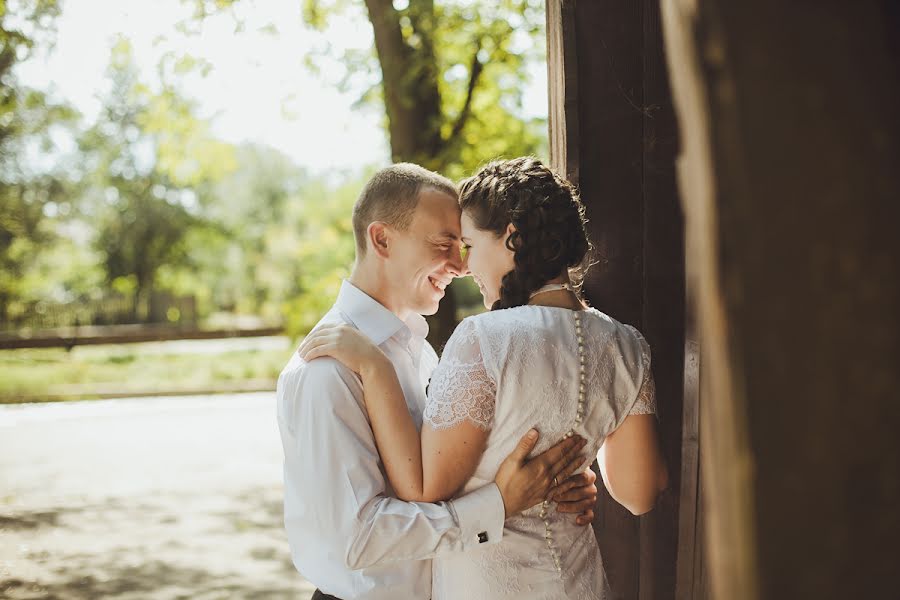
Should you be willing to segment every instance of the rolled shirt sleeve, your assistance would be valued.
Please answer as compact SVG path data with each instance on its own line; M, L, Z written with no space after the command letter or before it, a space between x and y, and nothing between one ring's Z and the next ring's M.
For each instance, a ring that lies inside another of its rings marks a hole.
M435 504L407 502L391 497L368 420L360 380L341 364L329 358L320 358L308 363L296 360L285 369L278 381L278 419L284 452L285 526L295 566L315 584L318 578L330 579L343 576L341 569L363 569L393 562L427 559L447 551L464 551L474 546L498 542L501 538L505 514L501 495L493 482L457 500Z

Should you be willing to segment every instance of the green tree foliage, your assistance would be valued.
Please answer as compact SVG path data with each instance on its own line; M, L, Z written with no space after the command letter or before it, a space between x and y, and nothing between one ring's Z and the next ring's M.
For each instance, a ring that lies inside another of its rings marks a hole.
M328 308L336 295L342 278L347 276L354 257L354 245L348 216L364 179L356 176L337 184L328 176L312 176L275 149L256 145L242 145L236 149L237 169L208 189L210 199L203 203L206 218L217 225L214 230L195 230L189 237L191 276L179 276L175 289L197 295L207 307L244 315L254 315L269 320L285 320L289 331L295 335L307 332Z
M369 83L361 102L383 102L393 161L414 161L453 178L465 177L491 158L546 152L545 119L538 118L525 119L521 112L528 62L542 61L545 55L543 2L536 0L504 0L489 3L454 0L401 0L303 0L303 13L307 24L327 35L331 21L340 17L368 18L373 28L374 45L367 53L354 50L340 54L345 70L338 80L345 85L351 81ZM326 44L319 56L309 61L315 67L334 52Z
M45 48L53 44L55 20L60 12L56 0L36 0L28 2L0 2L0 323L6 323L23 309L23 303L35 300L28 284L41 252L54 238L54 229L48 217L69 210L70 186L54 163L47 164L34 158L40 153L49 154L53 149L52 136L54 129L70 127L77 115L70 107L50 101L44 92L27 88L18 82L15 71L16 65L30 57L38 45Z
M269 320L281 320L281 304L288 295L296 293L296 282L299 275L298 266L292 259L291 245L298 235L298 214L304 201L299 196L309 183L309 176L281 152L265 146L247 144L238 147L235 152L237 168L206 190L203 204L206 217L217 225L216 235L194 234L191 254L198 276L191 279L201 288L190 292L209 299L210 306L243 314L254 314Z
M287 319L291 333L304 334L330 305L354 258L350 210L363 181L359 173L312 176L275 150L257 145L232 146L217 139L181 86L183 76L208 72L213 66L189 55L164 54L152 80L137 72L127 40L119 40L113 48L102 112L94 123L82 124L74 110L54 102L48 93L24 88L15 80L14 65L52 42L59 6L55 0L0 2L0 318L6 321L10 306L22 306L41 298L68 300L95 298L113 290L135 294L135 308L145 307L154 289L196 295L202 314L223 311ZM382 111L393 160L411 160L459 179L490 158L546 152L545 121L521 116L527 66L543 59L543 3L539 0L501 0L492 4L454 0L304 0L296 4L313 30L320 31L321 51L309 57L308 66L319 69L324 83L360 91L359 106ZM236 35L242 28L235 5L246 0L183 0L194 7L193 18L172 27L182 34L197 33L206 17L223 12L234 15ZM372 47L339 50L328 46L330 29L348 21L368 20L374 34ZM438 344L456 321L455 297L476 305L477 293L456 283L442 306L443 320L432 323ZM56 142L62 129L78 140L78 156L62 156Z
M147 309L161 269L186 265L188 255L188 234L207 225L202 216L198 191L235 168L231 147L209 137L207 124L196 118L194 105L179 94L177 89L163 81L163 88L158 94L140 82L127 40L121 38L114 46L108 73L111 84L99 120L80 138L87 171L84 178L89 184L87 211L93 215L96 231L95 246L101 254L108 283L135 296L135 317Z
M304 194L307 201L301 204L302 209L298 215L295 231L300 232L296 243L286 244L281 248L300 269L294 292L284 306L287 330L295 334L308 332L331 306L339 291L342 279L349 276L355 253L355 246L349 214L365 179L360 179L334 187L321 182L305 189Z

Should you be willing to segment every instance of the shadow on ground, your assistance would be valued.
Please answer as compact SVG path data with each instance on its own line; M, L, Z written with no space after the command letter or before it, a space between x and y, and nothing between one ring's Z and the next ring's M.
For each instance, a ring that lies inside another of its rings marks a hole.
M97 599L140 600L254 598L294 600L309 598L313 588L294 570L283 530L280 488L244 490L222 498L211 499L193 495L161 495L149 501L131 502L116 499L79 506L54 507L31 511L12 511L0 506L0 549L0 597L12 600L93 600Z

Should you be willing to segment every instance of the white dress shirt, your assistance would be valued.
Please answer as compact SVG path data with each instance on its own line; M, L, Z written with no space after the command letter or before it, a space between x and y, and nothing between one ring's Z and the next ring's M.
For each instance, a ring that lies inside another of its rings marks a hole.
M438 504L405 502L395 498L383 468L370 427L360 378L337 361L327 357L305 362L295 354L279 377L277 389L277 417L284 453L284 520L295 568L322 591L346 600L428 600L432 594L432 557L496 543L502 538L505 511L498 487L490 482L462 497ZM425 338L428 328L423 317L415 315L405 322L349 282L343 282L336 304L318 324L346 323L359 329L385 352L397 371L411 415L420 428L425 400L425 387L439 359Z

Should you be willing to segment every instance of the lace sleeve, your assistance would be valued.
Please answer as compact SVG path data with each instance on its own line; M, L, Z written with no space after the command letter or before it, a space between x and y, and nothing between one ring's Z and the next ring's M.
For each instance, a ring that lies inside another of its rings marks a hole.
M445 429L453 427L464 421L469 421L484 431L492 428L496 395L496 386L486 369L474 325L469 321L463 321L448 342L430 383L423 419L434 429Z
M655 382L652 373L648 365L646 369L642 384L636 401L629 413L631 415L656 414Z
M636 400L629 413L631 415L656 414L655 382L651 367L651 354L649 346L643 337L637 330L634 330L640 337L642 356L643 375L640 389Z

